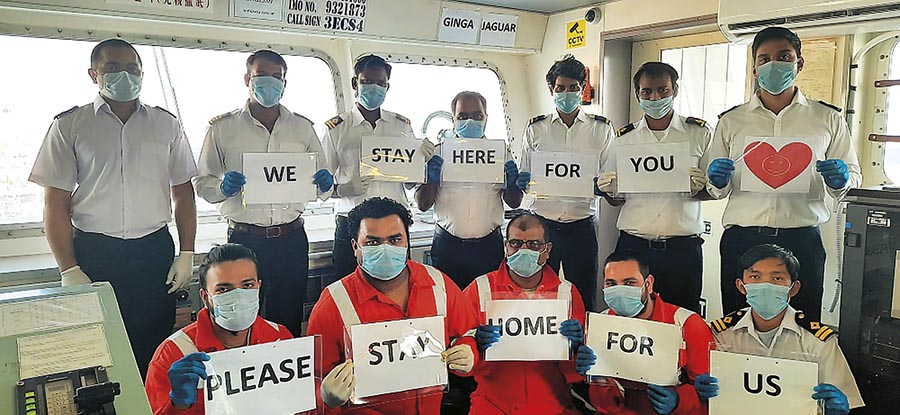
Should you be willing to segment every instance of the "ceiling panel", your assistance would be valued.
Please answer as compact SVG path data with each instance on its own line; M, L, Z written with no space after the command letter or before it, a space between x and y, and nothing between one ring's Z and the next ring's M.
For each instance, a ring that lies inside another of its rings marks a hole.
M603 1L591 0L464 0L461 2L523 10L544 13L555 13L560 11L573 9L601 3Z

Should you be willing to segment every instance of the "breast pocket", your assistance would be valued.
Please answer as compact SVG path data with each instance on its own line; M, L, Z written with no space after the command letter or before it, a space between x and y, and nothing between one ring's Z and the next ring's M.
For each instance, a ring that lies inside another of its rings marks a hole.
M142 142L140 156L140 175L145 178L156 179L163 177L168 177L169 146L164 143L154 142Z

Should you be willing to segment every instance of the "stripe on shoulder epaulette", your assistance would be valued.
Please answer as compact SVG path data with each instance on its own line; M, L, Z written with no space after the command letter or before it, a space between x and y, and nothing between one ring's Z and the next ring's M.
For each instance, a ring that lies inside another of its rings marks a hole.
M547 119L548 116L545 114L541 114L543 115L539 115L532 118L528 121L528 125L531 125L537 122L539 122L545 119Z
M342 117L338 116L336 116L326 121L325 124L327 128L332 129L339 125L344 121Z
M155 106L156 109L160 110L176 119L179 118L166 109L160 106Z
M312 125L315 123L308 118L298 113L294 112L292 114L303 119L307 121Z
M823 342L828 340L832 336L837 334L837 332L829 326L816 321L807 320L803 312L798 311L795 315L795 321L799 326L813 334L818 339Z
M816 101L821 104L838 112L842 112L842 109L834 105L824 101L818 100L820 101Z
M634 123L631 123L617 130L617 137L620 137L635 129L635 127Z
M744 104L739 104L741 105L737 105L719 114L718 117L720 119L725 115L730 112Z
M399 114L395 114L396 117L400 120L407 124L411 125L411 121L407 118Z
M73 106L73 107L54 116L54 119L58 119L65 115L69 114L75 111L75 110L79 108L78 106Z
M224 113L216 116L209 120L209 124L212 125L221 120L234 114L236 112L232 111L230 112Z
M710 325L716 333L720 333L736 325L746 313L742 310L737 310L720 319L713 320Z
M698 118L692 117L687 117L684 121L688 124L695 125L700 127L704 127L708 124L707 123L706 121Z
M589 118L606 123L606 124L611 125L611 121L605 117L595 114L586 114Z

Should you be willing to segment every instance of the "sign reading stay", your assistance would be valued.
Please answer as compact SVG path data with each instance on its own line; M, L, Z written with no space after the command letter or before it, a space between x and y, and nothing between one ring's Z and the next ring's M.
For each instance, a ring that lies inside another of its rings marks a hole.
M530 153L531 161L531 184L528 192L539 198L549 196L555 196L585 198L593 198L593 178L597 176L599 165L598 156L594 154L588 154L557 152L544 152L539 151Z
M586 344L596 352L597 362L586 374L593 376L607 376L651 384L667 386L677 384L679 372L678 360L683 341L681 328L675 325L634 318L629 318L597 313L588 313Z
M488 325L498 325L501 329L500 340L485 351L485 361L499 361L510 360L519 361L564 360L569 359L568 340L559 333L559 325L567 319L569 303L564 299L531 299L527 300L485 300L485 313Z
M317 169L316 153L243 153L243 172L247 180L244 190L244 201L248 204L265 204L296 203L314 201L317 197L316 187L313 183L313 176Z
M442 180L449 182L484 183L504 183L504 166L507 154L505 141L499 140L477 139L465 139L451 138L445 140L441 146L441 156L444 160L442 171Z
M817 363L736 354L719 351L710 351L710 374L718 379L719 395L709 400L709 415L817 415L818 402L810 398L814 387L818 382L818 367Z
M690 143L663 143L619 145L615 147L617 173L616 173L618 193L655 193L690 192L690 167L697 166L690 154Z
M404 137L389 137L365 136L361 138L360 176L373 176L374 180L398 182L415 182L424 183L425 173L425 160L420 150L423 141L414 138Z

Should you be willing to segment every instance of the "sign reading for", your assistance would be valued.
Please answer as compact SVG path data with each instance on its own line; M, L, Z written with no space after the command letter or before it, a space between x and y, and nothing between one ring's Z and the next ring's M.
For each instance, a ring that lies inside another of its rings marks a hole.
M423 183L425 175L425 160L420 151L422 141L414 138L402 137L389 137L365 136L361 139L360 176L373 176L375 180L401 182L416 182Z
M588 154L557 152L537 152L530 153L530 161L532 182L528 192L539 198L551 196L586 198L593 198L593 178L597 176L599 167L598 155Z
M580 19L566 23L566 49L580 48L586 46L586 23L585 19Z
M525 361L554 360L568 360L568 339L559 333L559 324L567 319L569 303L564 299L532 299L530 300L490 300L485 302L485 312L488 325L498 325L501 329L500 340L485 351L485 361L502 361L506 360Z
M816 415L818 403L810 398L818 379L818 365L815 363L736 354L719 351L710 351L710 374L718 379L719 395L709 401L709 415Z
M690 192L690 166L695 165L691 156L689 143L648 144L621 145L615 147L618 185L617 189L619 193L657 193Z
M447 369L440 354L444 351L444 316L422 318L356 325L350 327L350 340L356 380L354 396L360 398L447 384Z
M313 183L313 176L317 169L316 153L244 153L243 158L243 172L247 180L244 191L244 199L246 204L267 204L296 203L314 201L317 197L316 187Z
M677 384L679 372L678 362L679 354L683 342L681 328L675 325L639 319L588 312L586 344L594 350L597 355L597 362L586 374L593 376L608 376L645 383L667 386Z
M505 142L500 140L474 139L470 140L462 139L447 139L441 146L441 156L444 160L442 171L442 180L449 182L482 183L504 183L504 166L507 154Z
M316 409L315 362L315 337L304 337L295 339L268 343L211 353L209 362L204 362L209 376L205 383L204 397L206 415L235 415L255 413L262 413L276 415L288 415Z

